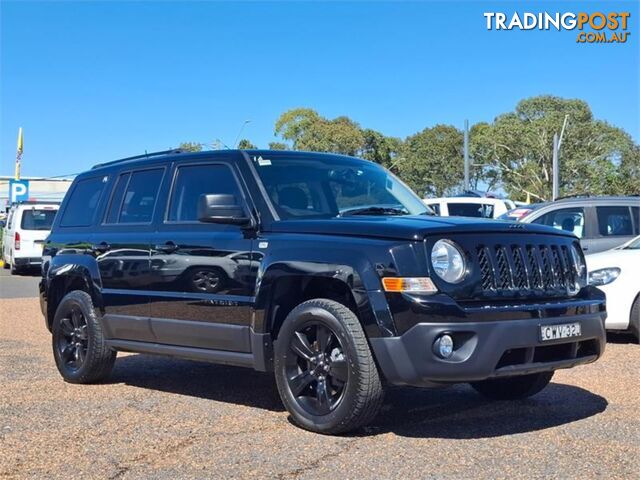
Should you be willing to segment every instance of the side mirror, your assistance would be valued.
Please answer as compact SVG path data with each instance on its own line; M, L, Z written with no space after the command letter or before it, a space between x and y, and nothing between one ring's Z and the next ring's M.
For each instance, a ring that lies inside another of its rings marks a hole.
M197 216L200 222L224 224L242 225L246 225L250 223L250 219L246 214L243 208L238 203L234 195L226 194L201 194L198 200Z

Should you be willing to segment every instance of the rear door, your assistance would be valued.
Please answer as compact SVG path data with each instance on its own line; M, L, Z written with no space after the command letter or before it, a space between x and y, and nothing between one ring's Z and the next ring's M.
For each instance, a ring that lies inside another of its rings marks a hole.
M634 238L638 233L638 223L634 218L634 212L630 206L626 205L595 206L596 220L595 225L597 229L593 247L588 253L593 253L614 248Z
M252 235L239 226L198 222L197 203L201 194L231 194L249 211L246 190L234 165L222 159L209 162L181 163L176 166L164 216L152 238L151 258L151 326L158 343L180 346L239 352L251 352L249 331L258 264L252 256Z
M153 341L149 320L149 296L148 291L152 278L150 270L150 245L153 228L153 217L161 186L167 168L163 164L118 172L111 184L110 196L103 215L93 237L92 246L99 268L102 283L105 312L104 320L109 338L136 341Z

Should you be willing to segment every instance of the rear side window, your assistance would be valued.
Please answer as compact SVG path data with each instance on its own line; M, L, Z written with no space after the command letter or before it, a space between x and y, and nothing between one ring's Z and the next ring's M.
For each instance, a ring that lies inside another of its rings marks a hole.
M170 201L167 220L174 222L198 222L197 213L198 198L203 194L229 194L234 195L239 203L241 202L241 193L233 174L229 167L225 165L219 164L215 165L195 165L179 167L177 173Z
M493 205L487 204L463 203L448 203L449 216L481 217L486 218L493 218Z
M23 211L21 223L21 230L36 230L45 231L50 230L56 214L56 210L50 209L29 209Z
M633 236L633 225L630 208L626 206L604 206L602 207L596 207L598 222L599 234L602 236Z
M153 214L164 169L159 168L155 169L145 170L122 175L118 178L109 208L107 219L107 223L151 223Z
M585 219L584 209L580 207L574 208L567 208L555 210L545 214L531 222L534 223L551 226L557 229L571 232L579 238L584 237L584 217Z
M106 177L101 176L78 181L71 193L66 205L60 224L63 227L77 227L90 226L93 221L100 197L105 187L106 181Z

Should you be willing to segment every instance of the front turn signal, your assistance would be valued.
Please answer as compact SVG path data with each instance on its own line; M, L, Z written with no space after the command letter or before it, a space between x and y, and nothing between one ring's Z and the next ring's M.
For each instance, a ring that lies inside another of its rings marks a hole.
M425 293L433 293L437 292L437 288L429 277L385 277L381 279L385 292Z

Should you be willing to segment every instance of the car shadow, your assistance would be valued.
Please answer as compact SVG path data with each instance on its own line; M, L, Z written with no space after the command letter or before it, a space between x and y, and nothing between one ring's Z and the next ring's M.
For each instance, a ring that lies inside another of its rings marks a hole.
M604 411L608 404L605 398L578 387L552 382L546 389L532 398L520 401L489 401L464 384L438 389L423 389L404 387L392 387L387 389L382 410L372 424L351 435L355 436L371 436L390 432L407 437L462 439L487 438L540 430L574 422L596 415ZM272 374L258 372L248 369L149 355L137 354L122 357L117 360L110 381L143 388L241 405L277 412L284 411Z
M638 340L634 336L632 333L626 332L613 332L609 331L607 334L607 343L618 344L638 344Z
M608 406L607 400L582 388L565 384L551 383L540 393L528 399L516 401L492 401L481 396L467 384L461 384L441 389L391 388L386 392L384 409L371 426L365 428L365 434L377 434L390 432L407 437L459 439L471 439L488 438L547 429L585 419L603 412Z

